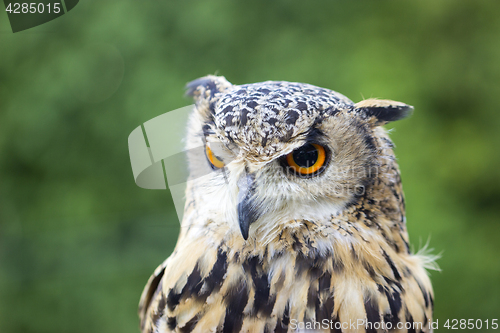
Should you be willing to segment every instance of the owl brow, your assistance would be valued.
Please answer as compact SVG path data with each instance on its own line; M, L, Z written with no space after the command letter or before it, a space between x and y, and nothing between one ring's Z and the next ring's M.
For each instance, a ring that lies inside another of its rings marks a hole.
M314 127L309 130L309 131L306 135L306 140L305 138L306 143L319 143L323 142L326 136L324 132L317 128Z
M202 128L202 130L204 137L205 137L216 134L212 127L211 124L212 123L206 123Z

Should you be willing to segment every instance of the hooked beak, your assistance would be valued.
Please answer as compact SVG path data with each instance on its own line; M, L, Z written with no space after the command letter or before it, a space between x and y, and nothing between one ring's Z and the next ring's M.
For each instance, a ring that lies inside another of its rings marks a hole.
M243 237L246 241L248 238L250 225L258 219L261 213L259 212L258 205L255 200L254 195L255 188L254 187L255 178L253 174L249 173L245 173L240 176L237 184L239 189L237 200L238 202L237 207L240 230Z

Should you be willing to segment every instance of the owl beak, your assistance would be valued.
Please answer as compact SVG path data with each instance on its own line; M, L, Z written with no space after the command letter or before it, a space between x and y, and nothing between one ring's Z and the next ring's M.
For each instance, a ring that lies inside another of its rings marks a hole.
M246 241L248 238L250 225L257 220L260 215L259 211L258 206L254 198L254 193L255 189L254 186L255 178L253 174L249 173L245 173L240 176L237 184L239 189L237 200L238 201L237 208L240 230L243 237Z

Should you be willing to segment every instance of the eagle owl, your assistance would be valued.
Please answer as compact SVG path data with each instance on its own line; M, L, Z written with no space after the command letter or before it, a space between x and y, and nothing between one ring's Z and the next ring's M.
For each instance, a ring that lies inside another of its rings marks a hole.
M197 102L188 122L186 150L203 145L204 154L191 154L188 161L191 175L186 192L186 204L178 242L172 254L152 275L141 297L139 309L142 332L430 332L433 307L433 291L426 270L433 263L426 255L412 253L409 247L401 179L393 151L393 145L382 125L406 117L414 108L405 104L388 100L367 99L356 104L337 92L307 84L275 81L233 86L224 77L208 76L189 83L186 92Z

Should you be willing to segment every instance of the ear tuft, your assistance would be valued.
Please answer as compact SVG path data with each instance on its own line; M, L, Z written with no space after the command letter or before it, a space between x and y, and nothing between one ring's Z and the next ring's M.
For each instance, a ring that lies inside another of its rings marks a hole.
M186 85L186 95L193 97L197 102L200 98L204 98L211 99L217 93L222 92L233 85L224 78L226 77L220 76L209 75L204 77L197 79L191 82Z
M369 99L356 103L354 111L364 114L366 117L375 119L375 125L381 125L385 124L389 122L396 121L405 118L409 116L413 113L413 107L409 105L403 103L390 100Z

